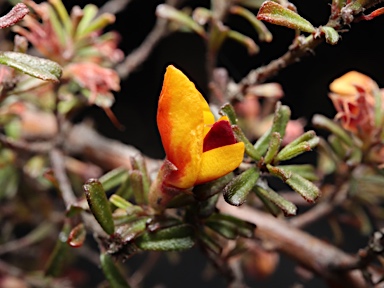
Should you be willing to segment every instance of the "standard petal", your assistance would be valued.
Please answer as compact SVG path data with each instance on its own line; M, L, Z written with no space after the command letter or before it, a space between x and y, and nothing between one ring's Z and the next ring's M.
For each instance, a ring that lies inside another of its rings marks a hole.
M193 83L179 70L173 66L168 66L165 74L163 86L159 101L157 117L158 126L162 141L168 160L177 167L177 171L170 173L165 181L168 184L182 189L192 187L196 180L200 169L200 165L202 154L204 131L204 111L208 105Z
M197 179L195 185L211 181L221 177L227 174L237 168L241 163L243 159L244 153L244 142L241 142L234 144L220 147L203 153L202 158L200 172Z
M359 72L355 71L351 71L338 78L331 83L329 87L332 92L342 95L352 95L357 94L356 85L362 87L368 93L372 91L375 86L375 82L369 77Z

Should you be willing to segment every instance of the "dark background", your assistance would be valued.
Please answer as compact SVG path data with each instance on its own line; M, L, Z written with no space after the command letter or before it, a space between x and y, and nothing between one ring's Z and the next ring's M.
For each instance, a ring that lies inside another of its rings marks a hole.
M102 110L91 106L85 114L94 118L98 131L107 136L135 146L148 156L160 158L164 156L155 121L157 101L165 68L168 64L175 64L188 74L203 94L207 91L205 67L204 44L200 37L193 34L175 33L164 39L154 50L150 57L133 73L121 83L121 91L116 94L116 102L112 109L119 119L126 127L125 131L121 131L114 127ZM286 93L282 101L291 107L294 118L303 117L309 121L313 114L320 113L330 117L334 117L335 111L327 95L329 82L350 70L357 70L370 76L378 82L379 86L384 86L384 47L383 34L384 16L371 21L361 22L351 26L350 32L343 34L339 44L332 46L324 43L315 50L315 55L303 59L299 62L286 68L270 81L279 82ZM251 37L261 46L261 52L257 55L249 57L245 48L234 42L227 40L219 55L218 66L227 68L231 76L238 81L251 70L268 63L283 54L291 43L294 35L292 30L267 24L274 36L274 40L267 44L258 42L256 34L249 23L239 17L232 16L226 22L230 27ZM206 266L205 259L197 249L181 253L182 263L172 266L163 255L161 263L145 281L145 287L153 287L158 283L164 283L168 288L225 287L223 280L217 277L208 283L203 281L200 275ZM145 0L133 0L124 11L118 12L116 21L110 29L117 30L122 36L120 47L127 55L140 45L152 28L156 19L154 14L156 6L163 1ZM292 1L297 7L300 14L316 26L326 24L330 11L330 1L323 0L311 1ZM294 263L283 257L276 275L270 281L258 283L256 287L291 287L298 278L294 271ZM367 242L357 232L346 227L347 238L342 248L350 252L355 252ZM332 239L327 224L321 223L310 226L310 232L326 240ZM305 287L326 287L321 281L315 279L305 284ZM140 255L127 262L134 270L143 259ZM202 6L209 7L209 1L189 1L192 7ZM91 1L63 1L70 7L75 4L82 7ZM100 5L106 1L91 2ZM255 287L256 283L250 281L250 286ZM103 276L98 273L95 277Z

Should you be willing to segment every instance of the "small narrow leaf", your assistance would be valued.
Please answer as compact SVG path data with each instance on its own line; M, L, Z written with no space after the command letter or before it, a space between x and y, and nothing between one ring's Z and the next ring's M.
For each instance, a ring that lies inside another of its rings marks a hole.
M228 203L235 206L239 206L244 203L249 193L252 188L256 183L259 177L259 172L257 168L253 167L254 168L250 168L234 178L224 187L223 194L226 201Z
M228 103L220 107L219 114L223 116L227 116L231 124L232 125L236 125L238 120L233 106L229 103Z
M340 38L340 36L336 30L334 28L326 26L324 26L320 28L321 32L324 33L325 37L327 43L333 45L337 44Z
M103 272L110 285L111 288L130 288L126 280L116 266L112 258L109 254L103 253L101 254L100 255L100 261Z
M311 151L313 147L317 146L318 142L319 144L319 139L317 136L309 141L302 142L294 146L286 147L280 151L276 157L276 162L279 161L285 161L293 158L305 152Z
M191 248L194 244L194 231L191 226L186 224L175 226L159 230L155 232L147 232L135 240L136 245L142 250L163 251L176 251L185 250Z
M253 13L247 9L240 6L231 6L229 11L233 14L235 14L241 16L250 22L250 23L258 33L260 41L271 42L273 37L272 36L272 35L265 25L260 21L259 21Z
M107 191L112 189L122 184L125 180L128 174L128 170L122 167L119 167L108 172L99 178L100 183L102 184L104 189Z
M205 222L206 226L207 226L218 233L224 237L228 239L235 239L239 236L248 238L252 238L256 227L254 224L244 221L229 215L221 214L216 213L210 216Z
M165 4L160 4L156 9L156 15L159 17L172 21L176 22L185 26L194 31L198 34L203 37L205 37L205 32L204 28L193 20L190 16L183 12L178 10L175 8L169 5Z
M106 233L110 235L114 233L114 224L110 205L105 192L101 183L96 179L89 179L83 186L83 187L89 207L95 218Z
M261 155L265 154L268 148L269 142L270 137L272 129L270 128L258 139L254 145L254 147L257 153Z
M255 43L253 39L238 32L233 30L229 30L227 36L229 38L236 41L247 48L248 52L249 55L253 55L258 53L260 49L258 45Z
M12 52L8 51L6 52L0 52L0 64L2 64L11 67L31 76L43 80L53 82L59 82L62 72L62 67L58 64L50 60L37 57L22 53L16 52Z
M297 207L292 203L285 199L277 193L271 189L265 189L257 185L256 185L253 190L256 194L257 195L262 195L277 206L283 211L286 216L291 216L296 215Z
M59 235L57 240L53 251L49 259L45 268L45 275L48 276L56 277L60 275L63 265L67 258L67 254L68 250L69 247L67 243L69 232L70 232L70 228L68 224L64 224L63 228Z
M349 146L353 146L353 142L352 138L348 135L348 133L335 122L322 115L318 114L317 114L313 116L312 122L316 127L325 129L329 131L340 138L343 142Z
M225 186L231 181L233 177L233 173L230 173L218 179L204 184L198 185L193 188L193 194L196 198L197 200L202 201L207 199L216 194L221 193Z
M279 177L281 179L286 183L294 190L302 196L307 202L312 203L316 201L320 194L320 191L318 187L308 180L297 174L287 170L278 168L268 164L267 167L268 171L275 176Z
M144 157L140 154L132 158L132 161L133 169L140 171L142 176L142 185L144 194L144 198L147 199L151 183L150 177L149 177L147 168L146 163Z
M316 30L312 24L307 20L302 17L293 11L273 1L265 1L259 10L257 17L257 19L266 21L270 23L287 27L292 29L296 29L301 31L310 33L314 33Z
M203 247L204 247L215 254L220 255L221 255L222 251L220 244L213 240L211 236L206 233L206 232L202 230L200 231L199 232L198 237Z
M281 144L282 139L281 138L280 134L276 132L273 132L271 135L268 149L265 155L263 162L266 164L268 164L272 162L277 154Z
M233 124L232 129L237 140L237 141L242 142L244 143L245 147L245 151L248 156L257 161L261 159L261 155L248 139L244 134L241 129L241 128L236 125L234 125Z
M309 164L299 164L297 165L286 165L276 166L277 168L296 173L300 175L304 178L311 181L315 181L319 179L318 178L316 175L315 167Z
M135 217L135 220L126 225L121 226L117 229L116 234L118 234L124 242L129 242L136 238L136 237L144 232L148 223L150 222L150 217Z
M285 134L286 127L290 118L291 114L291 111L289 107L285 105L282 105L280 101L276 103L276 105L272 128L272 133L275 132L279 133L282 139L284 138Z

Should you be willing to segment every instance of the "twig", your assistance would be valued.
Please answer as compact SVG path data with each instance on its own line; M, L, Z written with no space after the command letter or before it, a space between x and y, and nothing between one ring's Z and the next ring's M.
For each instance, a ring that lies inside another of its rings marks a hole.
M147 59L149 55L162 38L168 34L168 28L167 30L168 21L164 19L157 18L156 24L152 30L148 35L141 45L126 57L123 63L119 64L116 68L116 70L121 78L124 79L128 77L133 71ZM177 4L177 0L169 0L165 2L169 5L174 6Z
M56 148L50 152L50 158L55 177L58 181L58 184L64 201L67 207L75 203L77 199L76 198L73 191L69 180L65 170L65 161L63 153L58 149Z
M157 262L161 256L161 253L155 252L149 252L149 254L145 262L136 271L130 278L129 284L133 287L140 287L140 284L143 280L157 263Z
M227 204L223 201L219 201L218 207L222 212L256 224L255 236L265 241L269 241L280 251L323 278L343 286L337 287L361 288L365 288L366 284L362 275L361 271L355 270L347 271L344 273L334 271L335 267L341 267L355 262L356 258L343 252L337 248L314 237L290 225L286 222L265 213L244 205L240 208L231 206Z
M19 250L34 244L35 243L42 240L48 235L50 234L53 228L53 224L46 222L48 223L43 223L37 227L32 231L23 237L20 238L10 242L6 242L6 243L0 246L0 255L7 253L8 253Z
M347 196L349 185L345 184L340 187L336 186L327 198L322 200L324 201L319 203L318 204L303 214L295 217L290 220L291 225L297 228L302 228L332 213L336 207L342 204L345 200ZM347 181L343 183L348 183Z
M16 150L20 150L26 152L41 154L45 154L49 152L52 149L53 145L51 142L34 142L30 143L22 140L15 140L8 137L2 134L0 134L0 143L1 143L6 147Z
M298 37L285 54L277 59L272 61L268 64L251 71L241 80L237 88L229 92L228 99L233 99L244 93L249 86L251 85L263 83L268 79L274 76L282 69L294 63L298 62L305 56L313 54L314 49L325 40L324 36L311 35L305 38L302 36ZM326 26L339 30L344 27L349 28L349 24L354 20L354 16L363 11L363 6L361 9L357 6L353 6L354 0L351 4L344 7L339 15L331 15L331 16ZM369 7L384 1L382 0L377 0L375 1L366 1L365 5Z

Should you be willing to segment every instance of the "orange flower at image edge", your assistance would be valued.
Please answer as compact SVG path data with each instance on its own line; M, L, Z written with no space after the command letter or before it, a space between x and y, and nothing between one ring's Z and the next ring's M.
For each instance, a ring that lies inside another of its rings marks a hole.
M330 97L337 111L336 119L339 119L344 128L364 138L371 134L375 127L374 126L375 93L381 93L375 81L363 74L356 71L351 71L333 81L330 85Z
M221 117L216 123L207 103L191 81L179 70L173 66L168 66L165 75L158 107L157 122L162 141L166 154L166 158L157 181L151 189L150 202L153 207L164 207L171 198L182 190L186 191L188 188L217 179L229 173L238 167L243 160L244 150L244 143L236 141L227 117Z

